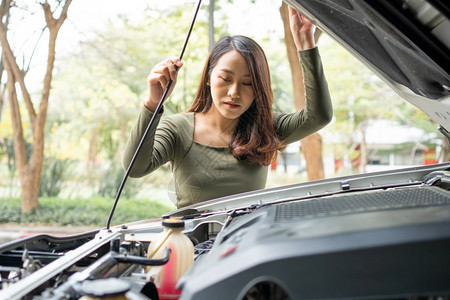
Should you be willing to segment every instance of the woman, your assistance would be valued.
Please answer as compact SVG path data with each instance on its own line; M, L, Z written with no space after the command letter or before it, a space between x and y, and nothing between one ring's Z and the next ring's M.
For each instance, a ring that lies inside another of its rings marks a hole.
M306 95L306 108L293 114L272 113L273 97L268 66L263 51L257 43L251 39L243 36L224 37L218 41L211 51L205 66L194 102L186 113L167 116L159 123L162 113L156 117L156 121L149 133L130 173L130 177L142 177L170 160L175 183L176 200L178 208L203 201L228 195L264 188L267 180L268 167L275 158L278 150L282 149L289 143L299 140L320 129L330 122L332 115L331 102L319 55L314 40L314 25L296 10L290 8L290 26L302 65L305 79ZM148 77L149 95L128 141L124 158L124 168L128 167L141 138L169 81L176 82L177 74L183 63L177 58L169 58L155 66Z

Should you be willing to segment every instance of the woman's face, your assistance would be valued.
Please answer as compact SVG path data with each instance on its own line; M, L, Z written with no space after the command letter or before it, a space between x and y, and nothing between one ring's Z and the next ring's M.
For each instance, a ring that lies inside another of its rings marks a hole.
M254 92L248 66L243 56L237 50L232 50L232 51L225 53L218 61L216 65L212 70L209 82L211 90L211 94L213 101L212 109L219 112L224 118L231 119L238 119L250 106L254 100Z

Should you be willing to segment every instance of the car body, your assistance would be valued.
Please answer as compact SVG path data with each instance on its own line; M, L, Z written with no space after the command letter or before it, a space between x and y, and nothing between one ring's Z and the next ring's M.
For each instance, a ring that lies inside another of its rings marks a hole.
M183 219L185 228L183 232L194 244L195 262L177 283L183 299L450 299L450 162L431 165L333 178L266 189L215 199L173 211L158 219L146 220L65 237L36 235L0 246L0 271L3 286L0 299L78 299L84 295L81 286L85 283L108 278L128 283L127 299L148 299L155 296L149 289L145 266L160 263L146 258L146 248L162 231L161 220L167 218ZM444 136L450 136L450 6L443 0L366 0L288 0L289 4L300 10L368 66L396 92L425 112L439 127Z

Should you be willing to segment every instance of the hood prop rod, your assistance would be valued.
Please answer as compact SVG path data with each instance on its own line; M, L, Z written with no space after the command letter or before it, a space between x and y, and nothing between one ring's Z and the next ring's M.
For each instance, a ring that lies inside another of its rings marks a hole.
M174 81L170 80L161 98L145 131L135 152L123 178L116 195L115 201L112 208L105 228L109 231L112 218L117 205L124 186L128 178L132 168L136 160L136 158L142 147L143 143L147 136L149 131L153 124L156 116L158 115L161 110L162 106L173 83ZM196 19L199 9L201 5L201 0L199 0L191 23L179 57L180 61L183 56Z

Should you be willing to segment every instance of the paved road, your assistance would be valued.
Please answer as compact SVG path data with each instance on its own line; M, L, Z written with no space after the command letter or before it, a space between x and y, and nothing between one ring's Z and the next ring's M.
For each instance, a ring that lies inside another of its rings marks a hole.
M69 235L86 232L97 228L98 227L80 226L51 226L29 225L3 224L0 224L0 244L1 244L24 237L36 234L43 233L61 236L62 235Z

